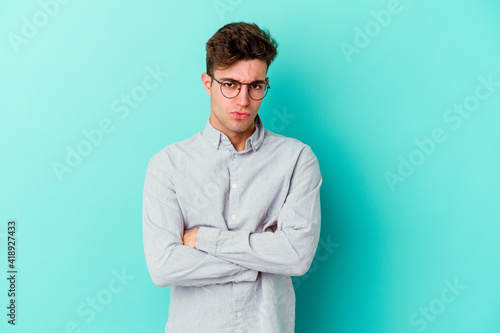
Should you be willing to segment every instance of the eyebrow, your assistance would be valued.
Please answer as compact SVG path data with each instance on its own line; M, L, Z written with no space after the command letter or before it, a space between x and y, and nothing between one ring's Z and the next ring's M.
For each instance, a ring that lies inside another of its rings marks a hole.
M233 78L228 77L224 77L219 79L220 81L229 80L236 81L240 82L239 81ZM257 80L250 82L251 83L266 83L266 81L264 80Z

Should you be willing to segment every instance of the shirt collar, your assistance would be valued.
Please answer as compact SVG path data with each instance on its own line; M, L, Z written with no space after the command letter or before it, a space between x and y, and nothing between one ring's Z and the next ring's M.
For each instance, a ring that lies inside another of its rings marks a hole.
M259 115L255 116L255 130L253 134L247 139L246 144L246 149L250 148L256 151L261 145L264 139L264 129L263 124ZM209 118L206 123L204 130L203 129L202 134L209 142L215 149L219 149L220 143L223 138L229 142L229 140L225 134L214 128L210 122Z

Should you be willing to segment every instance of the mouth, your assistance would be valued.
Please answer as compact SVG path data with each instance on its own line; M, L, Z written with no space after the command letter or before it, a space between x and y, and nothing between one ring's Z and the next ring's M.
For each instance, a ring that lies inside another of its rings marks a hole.
M249 113L243 112L231 112L231 114L232 114L234 118L239 119L245 119L249 117L250 115Z

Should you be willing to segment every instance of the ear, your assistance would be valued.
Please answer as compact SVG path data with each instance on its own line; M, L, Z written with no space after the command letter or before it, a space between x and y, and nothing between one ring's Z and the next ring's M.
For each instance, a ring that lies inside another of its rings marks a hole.
M211 95L211 83L212 79L207 73L203 73L201 76L201 78L202 82L207 94L210 95Z

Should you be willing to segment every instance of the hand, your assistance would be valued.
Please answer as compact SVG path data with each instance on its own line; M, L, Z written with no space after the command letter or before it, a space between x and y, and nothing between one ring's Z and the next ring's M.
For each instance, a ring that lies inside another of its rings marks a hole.
M190 246L194 248L196 248L196 238L199 228L188 231L184 231L184 234L182 239L183 243L183 245Z

